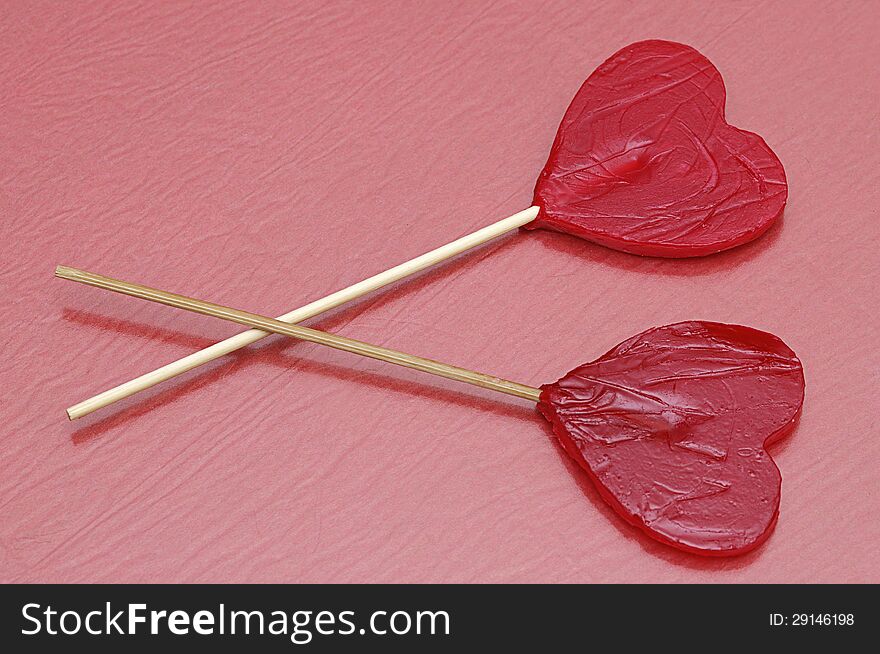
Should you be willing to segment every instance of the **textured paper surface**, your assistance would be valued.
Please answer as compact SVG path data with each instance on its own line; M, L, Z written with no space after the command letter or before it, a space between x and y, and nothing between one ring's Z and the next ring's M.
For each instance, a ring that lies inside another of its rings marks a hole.
M3 338L0 456L0 581L464 581L878 582L878 300L878 18L876 3L685 3L654 3L479 3L242 5L5 3L0 42L0 280ZM64 418L64 407L238 331L238 327L52 279L55 264L67 264L275 316L525 207L564 110L586 75L620 46L644 38L672 39L696 46L719 68L728 88L728 121L763 136L785 164L791 196L782 222L756 243L710 258L684 261L645 260L550 232L519 233L308 325L534 384L546 383L652 325L695 319L740 323L775 333L794 349L804 364L807 386L803 417L792 435L770 449L783 474L781 518L769 541L749 556L706 561L655 543L611 513L580 469L562 451L532 405L341 353L276 338L73 424Z

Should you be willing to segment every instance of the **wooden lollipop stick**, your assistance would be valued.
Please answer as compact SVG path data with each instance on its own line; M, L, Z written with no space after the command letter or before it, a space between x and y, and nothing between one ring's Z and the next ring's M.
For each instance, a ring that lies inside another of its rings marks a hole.
M276 333L395 364L537 402L541 393L540 389L481 373L354 340L251 313L80 270L58 265L55 273L57 277L203 314L239 323L267 332ZM68 409L68 418L73 418Z
M315 316L458 255L533 221L537 217L538 207L533 206L429 252L283 315L275 319L287 323L296 323ZM251 329L231 337L94 396L66 409L72 421L95 411L260 340L274 330Z

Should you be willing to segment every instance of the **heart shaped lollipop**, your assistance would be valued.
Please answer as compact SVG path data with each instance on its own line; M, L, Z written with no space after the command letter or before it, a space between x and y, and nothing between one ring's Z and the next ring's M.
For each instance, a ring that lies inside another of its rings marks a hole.
M583 84L564 116L546 164L536 184L534 202L542 211L528 229L543 227L569 233L612 248L643 255L669 257L701 256L734 247L762 235L782 212L787 198L787 185L782 164L760 136L729 125L724 118L726 91L719 71L692 47L672 42L652 40L630 44L605 61Z
M623 517L653 537L678 548L704 554L727 555L749 551L765 539L777 519L782 477L764 446L785 434L793 425L804 398L803 368L794 353L774 335L744 327L708 322L685 322L646 331L625 341L600 358L573 370L556 383L543 386L539 406L566 451L587 471L605 500Z
M75 281L340 349L535 401L567 451L588 471L604 497L621 516L669 545L699 554L721 556L746 552L765 539L775 521L779 504L780 474L763 446L792 426L803 399L804 382L801 366L794 353L775 336L745 327L706 322L687 322L653 329L633 337L594 362L580 366L555 383L538 388L253 314L70 268L58 267L55 275Z
M567 111L535 192L535 205L466 236L283 315L278 320L296 324L467 251L519 227L545 227L636 254L675 257L704 255L739 245L762 234L781 212L787 195L784 172L777 158L759 137L726 124L723 114L725 92L719 73L706 58L688 46L664 41L645 41L628 46L610 58L585 82ZM250 329L92 397L68 408L68 416L76 419L266 337L265 332Z

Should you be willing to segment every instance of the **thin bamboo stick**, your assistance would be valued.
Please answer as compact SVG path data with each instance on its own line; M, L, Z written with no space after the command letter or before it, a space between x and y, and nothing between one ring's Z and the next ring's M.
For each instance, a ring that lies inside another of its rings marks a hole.
M541 393L540 389L478 372L312 329L289 324L279 320L224 306L64 266L58 266L55 273L57 277L190 311L223 319L252 327L260 330L284 335L402 366L537 402ZM68 416L71 420L75 419L69 408Z
M315 316L458 255L518 228L534 220L538 213L538 207L533 206L429 252L278 317L277 320L287 323L297 323ZM252 329L231 337L87 399L74 405L67 410L72 419L79 418L186 372L260 340L268 335L266 331Z

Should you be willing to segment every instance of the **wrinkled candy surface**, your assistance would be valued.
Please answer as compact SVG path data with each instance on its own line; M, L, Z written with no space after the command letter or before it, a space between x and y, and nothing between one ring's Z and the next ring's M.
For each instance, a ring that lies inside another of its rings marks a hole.
M706 555L731 555L746 552L764 541L775 523L780 499L781 475L764 447L793 427L804 397L804 379L801 365L794 353L778 337L746 327L695 321L650 329L622 343L597 360L576 368L557 382L543 386L539 407L565 449L589 474L605 500L628 521L655 538L677 548Z
M537 220L526 228L542 227L569 233L612 248L640 255L671 257L702 256L749 242L764 233L781 213L787 199L787 185L782 164L760 136L728 125L724 119L725 88L718 70L700 53L686 45L656 40L629 44L606 61L584 82L564 116L547 162L537 181L534 201L542 210Z

